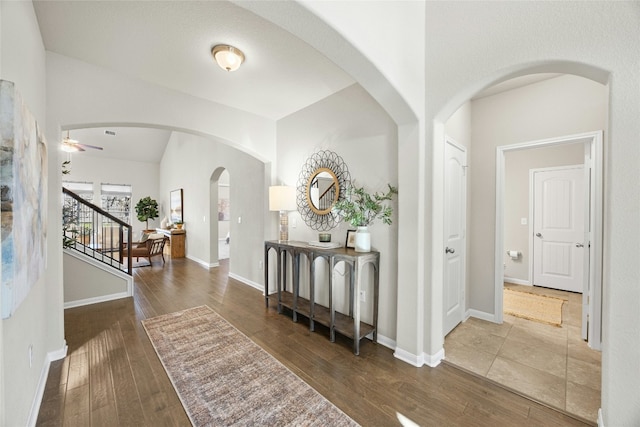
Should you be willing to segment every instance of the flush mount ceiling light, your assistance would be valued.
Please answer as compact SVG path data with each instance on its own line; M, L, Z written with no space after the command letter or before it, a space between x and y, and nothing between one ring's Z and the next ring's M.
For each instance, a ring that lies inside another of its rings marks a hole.
M245 57L242 51L232 46L228 45L217 45L212 48L211 53L218 65L223 69L227 71L233 71L237 70L244 61Z

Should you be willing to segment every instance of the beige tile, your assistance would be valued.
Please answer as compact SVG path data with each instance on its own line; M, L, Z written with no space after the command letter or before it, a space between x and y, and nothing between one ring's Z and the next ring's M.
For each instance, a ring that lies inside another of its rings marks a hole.
M508 336L498 354L498 356L507 359L518 362L530 367L544 371L561 378L566 378L567 362L566 351L559 353L553 351L554 345L550 350L549 346L523 342Z
M591 349L587 342L583 341L581 337L581 331L579 327L570 327L569 331L568 350L568 357L597 364L599 366L601 365L602 353L599 351Z
M506 337L509 331L513 325L513 322L509 322L508 319L504 319L503 323L499 324L475 318L469 318L465 323L469 325L480 329L490 334L502 337Z
M534 322L528 322L519 322L511 328L508 338L532 346L544 349L557 354L566 355L567 347L567 331L552 326L539 324Z
M571 382L567 382L566 405L566 411L584 418L591 421L597 421L597 414L601 404L600 392L589 387L587 387Z
M567 381L599 391L601 390L601 365L597 363L587 362L569 357L567 364Z
M445 360L453 364L482 376L486 376L493 362L495 355L477 349L457 342L445 342Z
M486 352L494 355L497 354L504 341L503 337L488 333L481 328L465 322L454 329L446 338L445 342L455 342L463 344L469 347L473 347L477 350Z
M565 401L566 383L564 379L540 370L532 368L520 363L499 357L497 357L490 369L487 378L488 378L513 389L533 398L557 408L565 409Z

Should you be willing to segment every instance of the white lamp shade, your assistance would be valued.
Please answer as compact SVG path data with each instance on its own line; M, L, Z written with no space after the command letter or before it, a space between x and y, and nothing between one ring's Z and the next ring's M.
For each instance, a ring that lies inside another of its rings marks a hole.
M296 191L295 187L283 186L271 186L269 189L269 211L293 211L297 209L296 200Z

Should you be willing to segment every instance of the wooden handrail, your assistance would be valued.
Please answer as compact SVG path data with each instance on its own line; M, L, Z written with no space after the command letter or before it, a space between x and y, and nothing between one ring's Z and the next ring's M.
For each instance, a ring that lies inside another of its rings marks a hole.
M91 209L108 218L112 221L122 226L131 227L130 225L106 211L99 207L84 199L80 196L64 187L62 187L63 193L71 197L76 200L80 203L91 208Z

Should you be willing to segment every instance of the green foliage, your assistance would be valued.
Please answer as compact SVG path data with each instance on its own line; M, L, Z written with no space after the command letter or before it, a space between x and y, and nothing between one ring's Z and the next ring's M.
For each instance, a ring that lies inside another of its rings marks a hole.
M146 222L146 227L148 230L148 220L152 220L158 218L159 214L158 209L158 205L157 201L147 196L139 200L135 207L136 212L138 220L142 222Z
M390 225L392 221L391 217L393 212L392 206L382 203L386 201L391 201L394 195L398 194L398 189L388 184L388 192L370 194L365 191L363 187L357 187L353 186L347 189L345 198L338 201L334 206L334 211L342 217L344 221L348 222L354 227L370 225L375 219L381 219L384 224Z
M69 169L71 161L69 160L65 160L67 161L63 161L62 166L62 174L65 175L70 174L71 172L71 170Z

